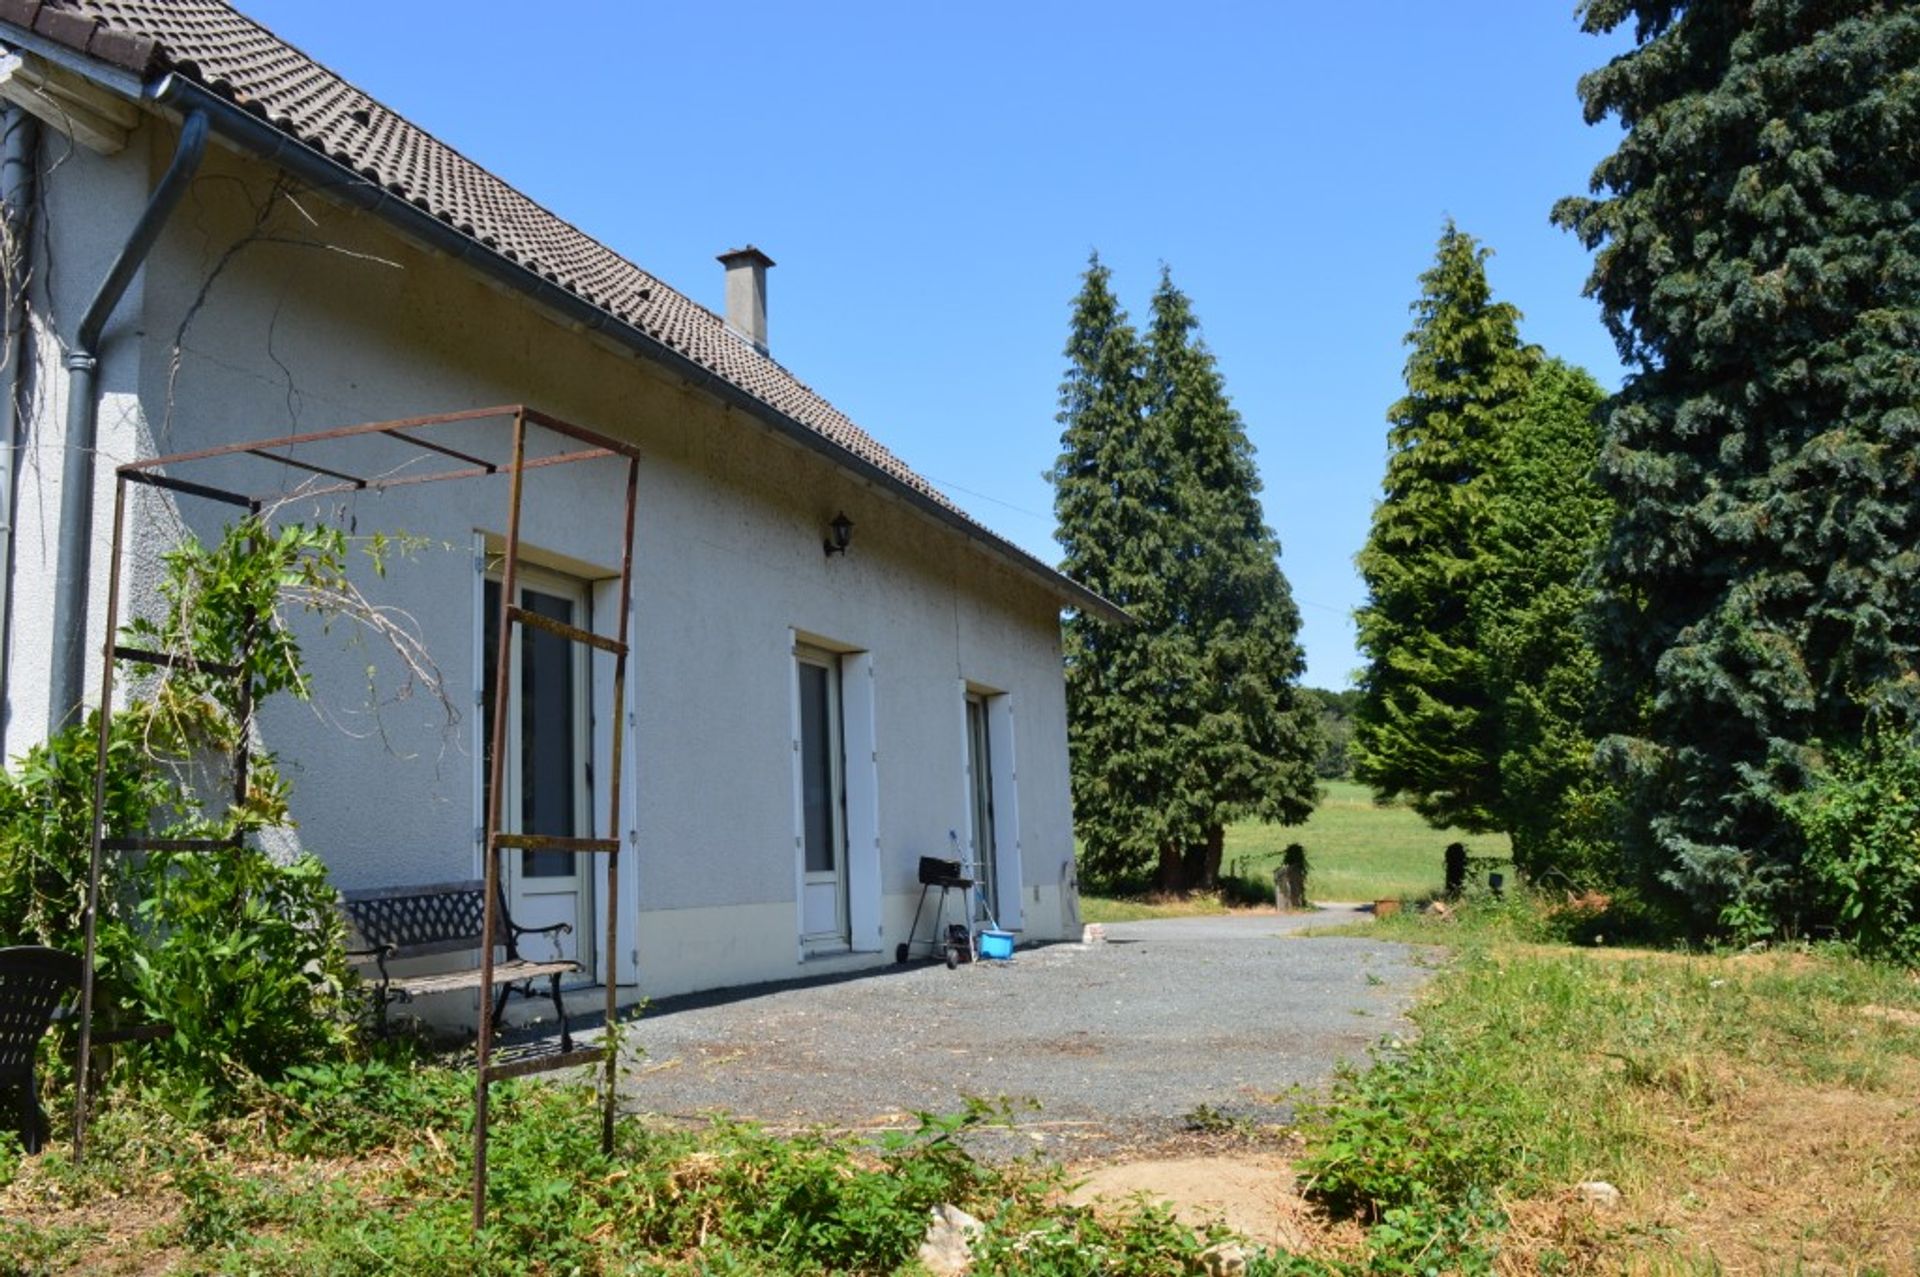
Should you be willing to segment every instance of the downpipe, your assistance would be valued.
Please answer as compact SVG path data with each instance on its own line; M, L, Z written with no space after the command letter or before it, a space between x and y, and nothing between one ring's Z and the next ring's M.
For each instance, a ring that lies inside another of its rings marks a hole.
M83 702L98 416L98 356L102 330L190 184L204 157L209 126L206 112L195 109L185 115L173 157L131 233L84 314L63 364L68 372L68 411L63 465L53 626L55 657L51 668L48 726L49 736L78 719Z
M17 494L17 456L22 443L22 400L26 390L26 366L29 354L27 279L36 175L38 120L20 106L10 104L0 116L0 213L13 254L13 274L5 281L3 369L0 373L0 758L5 758L13 591L13 535Z

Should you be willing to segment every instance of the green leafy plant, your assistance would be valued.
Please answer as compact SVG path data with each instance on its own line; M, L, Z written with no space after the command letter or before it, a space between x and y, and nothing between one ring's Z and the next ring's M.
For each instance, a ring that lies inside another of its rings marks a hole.
M1818 913L1833 923L1862 953L1920 967L1920 749L1904 734L1884 730L1870 737L1864 749L1839 753L1806 790L1783 801L1784 809L1806 841L1805 873L1815 892Z
M346 578L347 540L339 530L292 525L274 532L257 515L234 525L213 545L190 540L162 556L158 610L126 625L123 642L170 658L157 677L147 665L128 668L133 694L109 724L104 781L104 836L218 841L224 850L108 853L102 861L96 999L103 1021L165 1022L174 1033L122 1053L133 1066L156 1065L177 1076L187 1097L242 1076L274 1077L299 1062L342 1052L351 1039L342 928L323 864L308 854L276 858L251 843L250 835L289 824L286 786L273 757L251 741L252 715L263 700L281 693L306 697L300 648L285 614L293 607L331 616L360 598ZM98 712L31 749L0 783L0 942L81 948L99 722ZM236 755L244 761L244 780L233 771Z
M1497 1182L1506 1167L1504 1142L1475 1120L1474 1101L1481 1088L1456 1058L1418 1043L1377 1052L1370 1069L1346 1068L1338 1075L1331 1100L1310 1114L1317 1124L1313 1144L1300 1166L1312 1196L1334 1214L1377 1224L1394 1211L1464 1203L1475 1188Z
M139 878L144 893L135 911L142 934L133 948L128 1000L147 1020L169 1022L176 1032L145 1048L157 1061L184 1072L211 1066L236 1066L250 1074L273 1078L292 1065L346 1051L351 1045L351 1011L346 998L349 976L343 952L344 934L324 865L308 854L283 864L252 848L219 853L155 853Z

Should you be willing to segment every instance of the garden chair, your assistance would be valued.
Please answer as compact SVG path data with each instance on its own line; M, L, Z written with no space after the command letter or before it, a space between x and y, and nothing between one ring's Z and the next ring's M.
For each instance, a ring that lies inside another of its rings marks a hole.
M38 1153L51 1128L39 1103L35 1073L36 1050L39 1040L45 1035L62 1000L82 983L82 961L79 956L43 946L0 947L0 1093L10 1089L18 1096L18 1129L28 1153Z

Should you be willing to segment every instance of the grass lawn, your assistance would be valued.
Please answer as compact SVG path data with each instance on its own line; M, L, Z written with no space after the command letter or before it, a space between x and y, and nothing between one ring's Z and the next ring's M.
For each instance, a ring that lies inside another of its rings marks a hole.
M1317 810L1303 827L1242 823L1228 829L1222 868L1272 877L1288 844L1298 841L1306 848L1309 862L1308 895L1313 901L1362 901L1388 897L1415 897L1438 893L1443 887L1443 850L1450 841L1464 841L1471 856L1504 860L1510 858L1510 842L1504 834L1469 835L1457 830L1433 830L1407 806L1376 806L1367 787L1348 781L1326 782L1326 794ZM1224 912L1224 905L1210 896L1168 902L1088 896L1082 898L1082 915L1086 922L1116 922L1158 917Z
M1082 897L1081 904L1082 921L1088 923L1105 923L1135 921L1146 919L1221 914L1229 911L1217 896L1196 895L1187 899L1148 900L1090 896Z
M1309 863L1308 894L1312 900L1353 901L1437 893L1443 886L1443 848L1452 841L1465 842L1470 856L1508 859L1511 847L1505 834L1470 835L1458 830L1434 830L1407 806L1376 806L1367 787L1350 781L1331 781L1319 807L1303 827L1244 823L1228 829L1223 863L1229 868L1242 861L1249 870L1272 874L1287 844L1299 841L1306 849Z
M1317 1140L1318 1188L1365 1217L1410 1205L1429 1227L1471 1219L1469 1244L1507 1273L1913 1273L1920 1264L1920 1215L1911 1205L1920 1159L1920 976L1819 948L1719 955L1555 944L1539 913L1522 901L1473 904L1454 922L1403 914L1370 926L1367 936L1446 944L1456 955L1415 1012L1419 1039L1340 1085L1330 1127ZM1576 1189L1599 1180L1619 1190L1618 1203L1594 1207ZM1465 1261L1442 1271L1487 1271Z

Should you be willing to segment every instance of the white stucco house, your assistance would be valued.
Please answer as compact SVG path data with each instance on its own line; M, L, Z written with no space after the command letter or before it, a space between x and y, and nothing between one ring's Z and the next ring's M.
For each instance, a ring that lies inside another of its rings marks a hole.
M1063 607L1119 616L1111 605L977 523L768 355L765 254L728 253L711 281L725 313L710 311L583 234L218 0L0 0L0 88L9 119L0 170L14 298L4 387L4 750L17 756L99 678L114 465L249 439L503 403L525 403L640 448L629 676L620 900L602 900L568 856L511 855L511 906L522 923L574 920L577 954L594 976L650 997L892 963L918 900L917 858L948 853L950 831L986 865L997 920L1029 941L1078 932L1059 620ZM343 889L477 878L481 862L479 710L500 586L495 574L506 503L501 479L300 501L312 471L268 465L292 518L410 534L421 546L365 588L412 615L462 715L453 725L433 698L393 699L399 676L373 651L316 631L306 645L319 708L288 700L264 712L258 730L291 775L298 841L325 859ZM511 816L547 832L588 831L609 764L600 658L529 642L516 667L508 772ZM575 464L528 481L521 604L583 628L612 632L624 474ZM145 564L183 528L216 534L224 512L160 494L138 506L132 540ZM456 446L497 455L504 423L475 424ZM608 908L620 919L617 952L595 941ZM839 515L852 522L844 553L827 552Z

